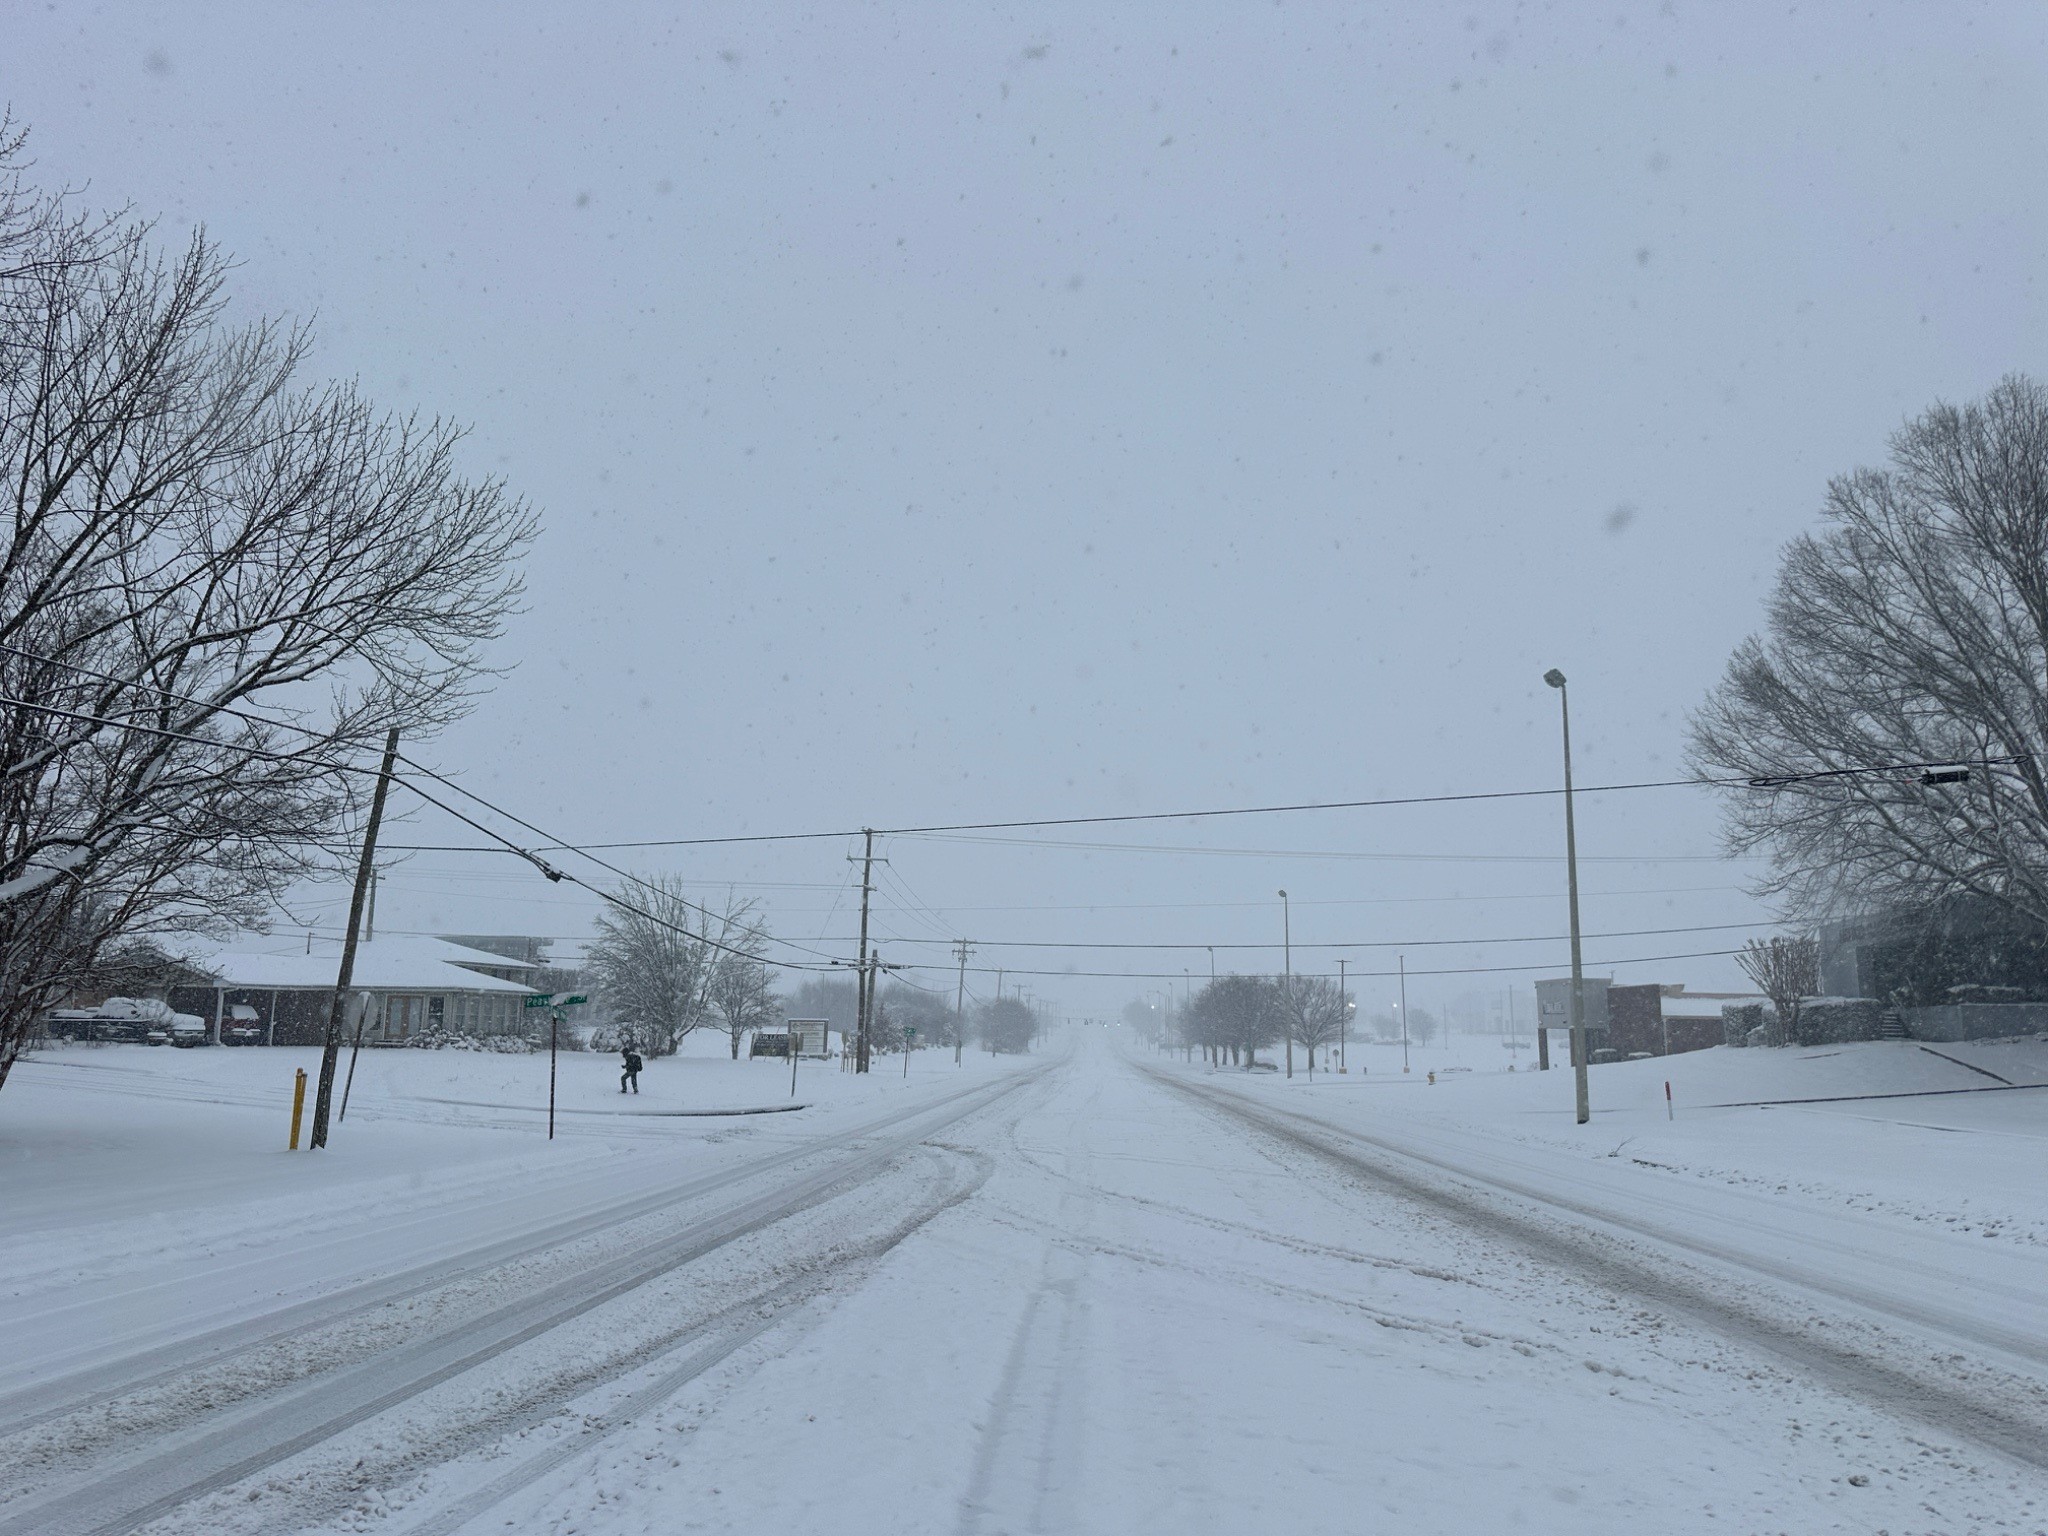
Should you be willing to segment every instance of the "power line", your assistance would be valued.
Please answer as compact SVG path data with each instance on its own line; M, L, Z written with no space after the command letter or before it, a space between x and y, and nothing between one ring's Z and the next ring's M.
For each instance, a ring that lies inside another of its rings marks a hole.
M1381 797L1357 800L1279 803L1265 805L872 828L878 836L930 836L1078 826L1117 825L1331 811L1561 797L1563 786L1541 788ZM1714 778L1702 777L1579 786L1577 794L1617 793L1672 788L1749 788L1771 791L1803 783L1891 773L1922 772L1957 767L1961 758ZM596 862L594 851L858 837L867 828L839 830L569 844L543 844L538 851L574 851ZM318 737L310 728L199 700L9 646L0 646L13 654L249 721ZM548 835L440 774L406 758L407 764L544 837ZM2010 766L2033 760L2034 753L1968 759L1969 766ZM11 699L0 702L89 721L100 719ZM123 722L101 719L104 724L119 727ZM432 851L487 851L449 848ZM343 771L372 772L351 766Z
M551 881L577 884L607 903L720 952L792 970L820 970L828 967L785 961L741 950L663 919L571 873L557 869L535 854L424 790L410 780L394 773L393 780L427 803L486 836L496 839L504 849L526 859ZM377 770L312 757L308 754L282 754L134 722L88 715L1 696L0 705L22 708L112 728L142 733L290 763L309 762L333 771L376 774ZM522 826L530 825L429 770L420 770ZM647 883L587 854L582 855L633 884L645 887ZM718 915L671 892L671 899L708 916ZM829 962L830 957L784 940L774 940ZM572 845L561 845L570 851L583 852Z
M552 834L438 772L401 755L406 765L539 837L550 838ZM650 892L660 889L575 844L549 844L550 851L573 852L617 877ZM729 924L731 915L717 913L672 891L659 893L708 918ZM834 958L799 943L763 933L761 937L821 960L830 961ZM716 944L734 955L747 953ZM705 942L711 942L707 934L698 936ZM577 883L593 889L579 879ZM506 846L516 847L509 839Z
M932 836L1076 826L1129 824L1428 805L1561 797L1565 790L1561 786L1532 789L1464 792L1250 806L874 828L877 836ZM1936 770L1957 766L1959 759L1949 759L1718 778L1701 777L1577 786L1577 795L1679 788L1733 788L1778 789L1797 784L1853 777ZM859 828L843 830L623 841L587 844L586 849L614 850L840 838L859 835ZM1970 759L1969 766L2010 766L2033 760L2034 753Z
M1564 862L1562 854L1520 854L1403 853L1228 847L1201 845L1108 842L1042 838L1015 838L897 834L932 842L1011 847L1060 849L1081 851L1284 859L1420 863L1530 864L1551 865ZM1716 854L1644 854L1636 855L1581 855L1580 863L1641 864L1676 863L1725 863L1729 857Z
M123 678L0 643L9 653L123 687L267 727L295 732L331 747L333 738L303 725L174 692L131 678ZM152 726L0 697L0 703L116 729L132 730L287 762L309 761L332 771L360 774L374 771L308 754L279 754L245 744L237 745ZM524 858L553 882L570 881L608 899L607 894L552 866L521 846L420 789L417 784L395 774L391 777L425 802L503 845L502 849ZM406 766L544 839L555 836L417 761L400 755ZM619 878L648 890L653 887L573 843L550 843L546 851L573 851ZM675 893L665 893L687 908L723 922L728 919ZM801 945L764 935L776 942L826 961L832 958ZM710 940L708 933L694 936L717 948L736 955L746 953ZM659 921L637 908L624 908L652 921Z
M1283 943L1269 941L1200 943L1186 942L976 940L979 947L1069 950L1152 951L1272 951L1284 948ZM1569 935L1547 935L1438 938L1434 939L1355 941L1291 941L1293 950L1346 950L1467 946L1478 947L1492 944L1563 943ZM1615 931L1581 935L1587 938L1635 937L1743 930L1783 925L1767 920ZM894 942L913 944L953 944L953 939L898 938Z
M1185 972L1103 971L970 967L970 972L992 976L999 968L1005 975L1073 979L1124 979L1177 981L1185 979ZM1406 976L1446 976L1542 972L1559 969L1554 963L1459 967L1407 971ZM1630 957L1618 957L1584 962L1594 968L1655 963L1687 959L1726 957L1742 952L1737 949L1716 950ZM1401 973L1394 970L1368 972L1352 970L1347 973L1351 978L1392 978ZM949 966L910 962L901 964L901 969L946 972Z

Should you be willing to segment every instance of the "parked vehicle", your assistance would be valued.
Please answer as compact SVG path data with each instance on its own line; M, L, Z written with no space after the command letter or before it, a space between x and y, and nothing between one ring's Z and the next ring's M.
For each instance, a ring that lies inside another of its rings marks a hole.
M195 1015L178 1013L160 999L114 997L94 1008L53 1010L47 1020L50 1035L74 1040L125 1041L193 1047L208 1043L208 1022Z
M264 1043L265 1032L256 1009L250 1005L234 1004L227 1007L222 1026L220 1043L224 1046L256 1046Z

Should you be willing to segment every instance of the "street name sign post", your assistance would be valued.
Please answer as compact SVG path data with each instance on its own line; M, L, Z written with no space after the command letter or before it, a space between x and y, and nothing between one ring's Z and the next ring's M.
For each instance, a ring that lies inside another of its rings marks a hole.
M558 1034L562 1008L587 1003L587 996L582 994L568 994L536 993L528 996L523 1004L526 1009L550 1009L550 1082L548 1124L548 1139L555 1139Z

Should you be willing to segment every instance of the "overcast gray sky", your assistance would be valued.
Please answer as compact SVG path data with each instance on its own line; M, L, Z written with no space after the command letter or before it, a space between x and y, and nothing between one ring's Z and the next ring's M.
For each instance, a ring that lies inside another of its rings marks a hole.
M500 649L509 675L431 754L481 792L574 839L613 841L1545 787L1559 777L1553 665L1571 675L1581 783L1676 774L1685 715L1759 616L1779 544L1813 522L1827 476L1875 459L1902 416L2040 365L2048 20L2038 6L1044 6L1034 7L11 4L0 44L0 94L31 129L40 177L213 232L236 253L248 306L319 319L319 368L359 377L382 401L473 422L472 458L544 508L528 608ZM1326 943L1561 934L1560 806L1532 800L1020 835L1119 848L892 839L878 925L888 958L951 966L939 939L1274 943L1289 888L1300 969L1334 969ZM1667 790L1586 798L1580 816L1589 933L1700 925L1694 933L1588 940L1591 961L1728 949L1766 910L1742 894L1706 795ZM497 859L424 854L391 875L379 916L391 928L586 933L590 903ZM759 892L779 933L806 942L854 931L843 842L616 855ZM975 965L1207 973L1204 953L999 950ZM1411 948L1411 969L1563 963L1563 944ZM1036 979L1069 1012L1108 1011L1158 981ZM1598 966L1628 979L1732 984L1725 959ZM1418 1002L1523 982L1498 974L1417 982ZM1219 967L1274 969L1278 953L1220 951Z

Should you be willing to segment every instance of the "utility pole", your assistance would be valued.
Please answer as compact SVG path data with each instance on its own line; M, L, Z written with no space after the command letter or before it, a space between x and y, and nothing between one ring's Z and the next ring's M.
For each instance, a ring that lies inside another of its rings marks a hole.
M1587 1042L1584 1019L1582 958L1575 839L1574 806L1571 765L1567 682L1561 671L1553 668L1545 674L1545 682L1560 693L1564 773L1564 791L1567 850L1571 964L1570 1035L1575 1075L1577 1124L1586 1124L1590 1119Z
M965 1030L964 1007L964 976L966 962L972 951L972 946L964 938L955 942L954 951L959 963L958 984L956 994L956 1042L955 1063L958 1068L962 1063Z
M317 1090L309 1148L325 1147L344 1015L368 889L374 867L375 845L398 749L399 731L395 726L388 731L380 772L376 783L353 892L337 982L329 1012Z
M878 948L867 960L858 978L858 1005L861 1022L857 1035L856 1072L868 1072L871 1066L872 1042L876 1021L874 1014L875 967L879 954Z
M868 943L870 898L872 891L873 829L864 829L865 847L862 863L861 907L857 977L857 1021L855 1055L857 1073L867 1073L870 1064L868 999L869 995Z
M1340 1052L1339 1061L1340 1069L1348 1074L1348 997L1346 975L1347 957L1340 957Z
M374 941L376 908L379 879L379 873L373 865L371 872L363 938L364 943Z
M1287 892L1282 888L1278 893L1283 903L1283 930L1286 1001L1284 1005L1283 1018L1287 1078L1292 1078L1292 1031L1291 1026L1293 1003L1291 980L1291 907Z
M1402 1029L1403 1067L1404 1074L1409 1073L1409 1041L1408 1010L1405 987L1405 956L1397 957L1400 980L1400 1008Z

